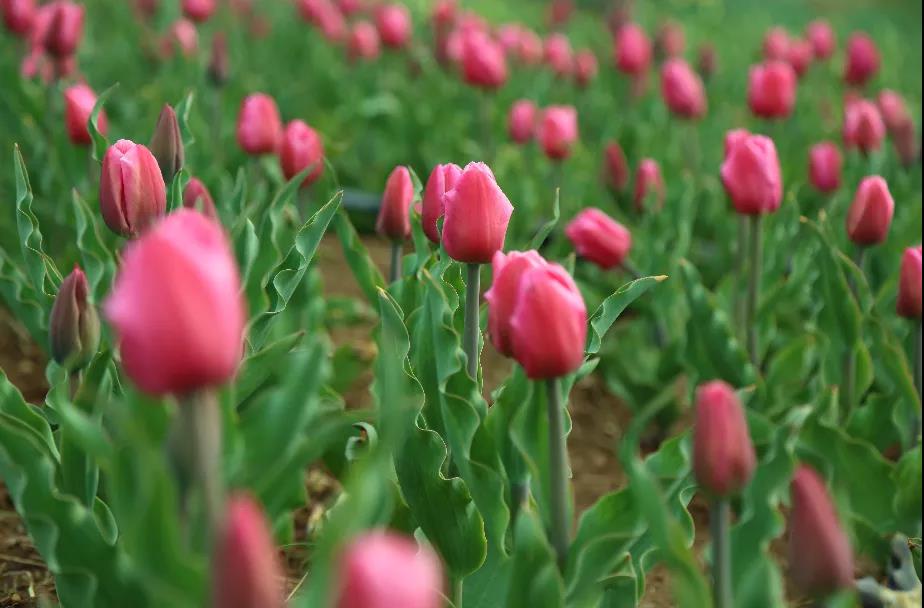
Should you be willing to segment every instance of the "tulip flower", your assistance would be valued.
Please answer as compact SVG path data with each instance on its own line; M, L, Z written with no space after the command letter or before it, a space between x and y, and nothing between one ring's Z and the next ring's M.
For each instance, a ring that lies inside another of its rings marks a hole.
M853 557L848 539L841 527L835 508L822 480L813 469L802 464L795 473L790 488L792 507L789 518L789 555L790 575L799 589L814 596L825 596L853 585Z
M847 41L847 56L844 73L844 80L849 84L855 86L864 86L875 74L879 70L880 59L878 50L872 39L864 33L853 33Z
M768 61L785 61L788 55L790 43L790 38L788 33L783 27L773 27L768 30L765 35L762 48L764 59Z
M341 42L347 35L347 23L345 18L336 5L328 2L318 16L317 26L325 40L333 44Z
M910 116L907 119L896 125L893 135L893 144L901 162L904 167L909 167L918 160L917 137L915 126L913 121Z
M776 149L772 140L760 135L749 135L733 144L721 168L722 182L737 212L746 215L756 215L777 211L782 200L782 181Z
M483 295L488 304L488 323L490 338L493 345L500 354L509 357L513 357L513 348L511 340L511 321L516 304L523 274L530 269L547 263L534 249L526 252L513 251L505 255L502 251L497 251L492 260L493 280L491 288Z
M659 28L656 40L656 48L660 56L666 58L677 58L682 57L685 47L685 37L683 28L679 23L672 21L665 21Z
M561 27L569 21L574 10L574 4L573 0L552 0L549 6L548 21L551 28Z
M885 137L886 127L878 108L875 104L865 99L847 103L845 110L843 130L843 137L845 145L848 149L858 149L864 154L868 154L881 148L882 143Z
M4 0L0 2L0 12L5 26L9 32L16 36L25 37L32 26L36 11L36 5L35 0Z
M665 61L661 71L661 92L665 103L672 112L680 117L690 119L700 118L705 114L707 104L703 84L699 77L683 59L676 58Z
M433 7L431 14L431 21L435 29L449 30L456 21L458 14L458 8L456 0L438 0Z
M646 208L649 199L654 202L654 208L659 210L663 205L665 194L664 182L659 165L655 160L646 158L641 161L636 171L635 177L634 202L636 209L640 212Z
M715 47L710 44L705 44L700 47L698 54L698 59L697 68L702 78L708 82L717 70L717 59Z
M489 90L494 90L503 85L507 78L507 71L506 60L502 48L490 37L478 31L472 31L462 35L462 62L463 76L467 84Z
M182 0L181 7L183 13L185 17L196 23L202 23L208 20L214 12L216 8L216 0Z
M806 31L806 35L812 47L815 59L827 59L833 54L836 44L835 35L829 23L823 20L816 20L809 24Z
M905 248L901 261L896 309L898 314L903 317L920 321L922 314L922 246Z
M565 232L579 256L589 260L605 270L620 266L626 258L631 248L632 242L630 231L622 225L597 208L587 208L580 212L566 227Z
M103 309L117 336L124 372L143 392L157 396L168 394L183 395L225 383L233 378L241 359L246 316L238 271L231 245L221 226L196 211L182 209L173 213L125 248L122 265Z
M300 185L300 188L305 188L316 182L322 174L324 166L323 162L324 152L323 144L317 132L301 120L293 120L287 124L283 132L279 149L279 155L280 163L283 173L288 181L307 168L313 167Z
M810 182L819 192L827 194L836 191L840 186L842 162L841 154L834 142L826 141L814 145L810 150L809 157L809 170Z
M441 239L437 223L444 213L444 205L443 200L445 193L453 189L457 183L462 173L462 169L453 163L436 165L430 174L424 191L422 205L422 224L423 230L428 239L436 245L440 245Z
M517 48L517 56L522 63L526 65L535 65L542 61L544 53L543 43L540 37L534 31L527 29L522 29L520 35L519 44Z
M70 141L77 145L88 145L92 143L92 139L88 130L88 122L98 98L91 88L85 84L78 84L69 87L64 91L65 107L65 124ZM97 121L97 129L104 137L108 130L108 122L105 111L101 109Z
M49 323L50 351L53 359L61 366L73 374L88 365L97 352L100 339L100 322L95 308L89 300L89 287L86 276L80 268L76 267L62 282L52 308ZM920 312L920 295L918 299Z
M217 211L213 198L204 184L198 178L191 178L184 188L183 195L183 206L190 209L197 210L208 218L218 221L219 217Z
M84 7L69 0L55 0L47 6L50 14L47 32L42 42L45 50L49 55L57 59L63 59L74 54L83 35Z
M501 25L497 31L497 41L506 54L515 54L520 41L522 28L519 24L513 23Z
M578 137L577 116L576 110L571 106L550 106L543 111L537 130L537 138L546 156L553 161L561 161L570 156L572 146Z
M750 68L747 97L748 105L755 116L768 119L789 117L795 104L797 80L796 74L791 65L782 61L770 61Z
M495 252L502 249L510 216L513 211L513 207L496 182L493 173L484 163L472 162L465 167L454 187L446 192L443 198L445 218L443 226L442 241L448 255L458 261L470 264L480 264L490 262Z
M170 182L183 166L184 162L184 147L175 110L169 104L165 104L158 119L149 147L150 150L157 162L165 182Z
M362 11L364 7L361 0L337 0L337 7L342 14L348 17Z
M222 32L217 32L212 39L211 53L207 69L207 74L212 85L218 87L220 87L227 83L230 75L230 65L226 37Z
M411 17L406 6L397 3L383 5L375 11L375 21L381 41L387 48L400 49L407 45L411 37Z
M623 26L618 30L615 40L615 58L617 67L621 72L633 76L639 76L647 71L650 64L652 51L650 42L644 31L638 25L630 23Z
M849 210L846 223L848 235L851 241L861 246L867 246L885 242L894 213L894 202L886 182L881 176L868 176L861 181Z
M145 146L126 140L119 140L108 149L103 159L100 182L100 209L106 225L115 233L128 237L134 237L166 212L166 191L165 184L156 160Z
M549 36L546 40L544 46L544 57L545 61L555 74L560 77L568 76L571 73L573 60L571 44L566 36L560 33L556 33Z
M380 55L380 42L378 32L374 26L369 21L358 21L353 25L348 38L348 54L351 60L372 60L376 58Z
M791 42L788 51L786 59L796 74L797 78L801 78L807 71L813 59L814 52L810 42L806 40L798 39Z
M178 19L170 26L161 43L161 48L162 54L166 59L173 55L175 49L179 49L182 55L187 58L192 56L196 53L198 46L198 34L194 23L186 19Z
M508 115L508 132L511 138L515 143L524 144L532 140L536 129L536 123L538 110L535 104L531 100L522 99L517 101L512 105Z
M275 151L282 134L282 124L276 104L272 97L261 93L255 93L246 97L242 102L237 122L237 140L241 148L250 155L256 155L270 153Z
M877 104L884 123L889 133L894 134L906 121L910 120L910 116L904 100L901 95L892 90L882 90L877 98Z
M400 267L402 243L411 235L410 209L415 197L414 188L408 168L404 166L398 166L391 173L387 179L376 224L376 230L379 234L388 238L392 241L392 262L390 278L392 282L398 280L401 275Z
M604 172L605 180L611 188L617 191L621 191L625 189L629 181L629 167L624 153L618 142L612 141L607 144L604 151Z
M444 605L443 592L444 582L441 562L435 553L427 547L418 545L414 540L389 532L370 532L351 540L339 560L339 585L335 608L439 608Z
M228 502L218 545L214 553L212 603L213 608L284 608L285 604L283 580L283 573L267 522L258 503L248 496L240 495L231 498Z
M581 50L574 57L574 75L576 83L581 87L585 87L589 85L597 75L598 67L596 56L589 50Z
M727 131L724 140L724 159L727 159L733 148L739 143L745 140L752 135L748 130L739 128L740 129L734 129Z

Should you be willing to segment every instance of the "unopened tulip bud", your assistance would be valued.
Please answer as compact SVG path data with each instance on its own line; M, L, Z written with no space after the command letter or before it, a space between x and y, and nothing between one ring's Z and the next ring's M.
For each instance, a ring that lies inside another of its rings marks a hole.
M814 57L819 60L829 58L835 50L836 42L834 33L829 23L823 20L816 20L809 24L806 31L806 34L812 48Z
M571 106L550 106L544 110L538 126L537 137L544 152L548 158L557 161L565 159L571 154L571 148L578 137L577 114L575 108Z
M307 168L313 167L299 187L304 188L316 182L322 174L324 166L323 162L324 152L323 144L320 137L316 131L301 120L293 120L287 124L282 135L279 151L280 164L286 179L290 180Z
M620 191L624 190L628 184L630 176L628 163L622 149L618 143L614 141L608 143L604 151L604 174L606 182L613 190Z
M882 90L877 98L877 104L881 114L883 121L889 132L893 134L905 121L909 120L910 116L904 100L901 95L892 90Z
M763 64L752 66L750 70L747 97L748 104L753 114L759 117L768 119L789 117L795 105L797 81L796 74L791 65L783 61L770 61Z
M705 44L700 47L698 54L698 61L697 65L699 73L704 80L710 80L717 70L717 59L715 47L710 44Z
M165 182L170 182L183 166L184 162L184 147L175 110L169 104L165 104L161 112L149 145L150 150L157 162Z
M197 210L205 216L217 221L219 218L213 198L204 184L198 178L191 178L185 187L183 193L183 206L187 208Z
M529 269L543 265L547 262L534 250L523 252L514 250L505 255L501 250L495 253L492 260L492 286L485 294L485 299L488 304L488 325L490 338L493 346L501 354L509 357L513 356L513 348L511 340L511 322L523 275Z
M746 215L755 215L775 212L782 202L782 181L779 161L774 143L771 139L760 135L752 135L734 145L721 167L721 176L724 187L737 212Z
M237 122L237 140L241 148L248 154L255 155L270 153L274 152L281 138L282 132L282 125L278 109L272 97L261 93L256 93L246 97L242 102Z
M789 518L789 557L790 573L794 583L804 592L816 596L825 596L853 585L853 557L849 541L841 526L834 506L822 480L814 470L802 464L795 473L790 488L792 507Z
M573 59L571 45L569 40L564 34L556 33L548 36L544 44L544 57L545 61L555 74L560 77L568 76L571 72Z
M227 41L225 35L221 32L217 32L212 39L211 53L207 69L207 74L211 83L216 87L220 87L227 83L230 75L230 62L227 47Z
M508 117L508 132L512 140L519 144L524 144L532 140L536 129L536 123L538 111L536 105L530 100L521 99L515 102L511 108Z
M144 393L157 396L169 394L182 395L223 384L233 378L241 360L246 315L238 269L229 240L219 224L200 213L184 208L172 213L126 247L123 253L123 261L111 293L105 304L105 313L116 334L125 373Z
M574 5L573 0L553 0L549 6L548 21L551 28L563 26L569 21L574 10Z
M69 0L56 0L48 5L51 12L49 26L43 42L44 48L50 56L60 59L74 54L83 35L84 7Z
M443 200L445 218L443 224L442 243L447 253L452 259L466 263L489 263L496 252L502 250L510 217L513 211L513 206L498 185L492 172L484 163L472 162L465 167L454 187L446 191Z
M807 71L813 59L814 53L811 44L805 40L799 39L793 41L790 45L786 59L793 69L799 79L801 78Z
M656 39L656 50L661 57L668 58L677 58L683 55L685 47L685 37L683 28L680 24L672 21L666 21L660 27Z
M119 140L108 149L103 159L100 182L100 207L104 221L113 232L128 237L135 237L166 212L166 192L165 183L155 158L145 146L126 140Z
M596 57L591 50L582 50L577 53L574 58L574 75L576 83L581 87L586 87L596 78L598 70L598 65Z
M587 330L587 316L585 303L573 279L564 268L557 264L547 263L526 271L522 278L510 324L510 336L514 357L531 379L545 379L561 377L577 370L583 362Z
M566 227L565 233L578 255L594 263L603 269L610 269L621 265L629 253L632 243L631 234L629 230L600 210L595 208L587 208L580 212Z
M435 4L431 13L431 21L435 29L442 30L446 30L450 29L457 19L458 8L456 0L438 0Z
M914 123L910 116L907 119L897 125L893 135L893 143L902 165L908 168L918 160L918 142Z
M863 179L858 188L847 216L847 230L849 238L858 245L867 246L883 242L887 237L894 213L894 202L886 182L881 176L870 176Z
M448 162L447 164L434 166L424 190L421 217L424 232L434 245L440 245L440 232L437 223L443 215L443 196L455 187L462 174L462 169L457 165Z
M872 39L864 33L855 33L850 36L847 45L847 56L844 74L844 78L847 83L854 86L863 86L872 78L879 69L880 59L878 50Z
M98 98L91 88L84 84L78 84L67 88L64 93L65 103L65 122L68 135L71 142L78 145L89 145L92 141L88 128L88 122ZM108 130L108 122L105 111L101 109L97 121L97 129L104 137Z
M420 546L411 539L388 532L372 532L358 537L350 542L339 561L339 588L335 608L440 608L444 603L443 589L444 585L442 566L436 554L429 547Z
M536 65L542 60L544 52L542 40L534 31L527 29L522 29L520 37L519 44L517 48L517 55L520 61L526 65Z
M614 51L617 68L622 72L629 75L637 76L647 71L651 61L652 50L650 41L642 28L634 23L629 23L621 27L616 34Z
M724 140L724 154L723 159L727 159L729 155L736 145L751 136L751 133L745 129L739 129L741 128L727 131Z
M739 493L747 484L751 478L756 465L756 457L750 437L744 412L734 389L725 382L717 380L702 385L697 389L694 434L694 470L697 483L714 497L725 498Z
M344 16L350 16L360 12L364 9L362 0L337 0L337 7Z
M192 21L182 18L177 20L169 27L168 31L162 39L161 48L162 53L165 58L171 58L174 53L177 48L184 57L192 57L196 52L198 48L198 33L195 25Z
M369 21L357 21L353 26L350 32L348 40L348 55L353 60L372 60L378 57L380 53L380 43L378 31Z
M387 47L394 49L402 48L408 44L411 36L411 18L407 8L402 4L388 4L377 8L375 15L375 20L381 42Z
M886 126L876 105L870 101L863 99L846 104L843 129L843 137L845 145L849 149L857 149L866 154L880 149L886 133Z
M903 253L901 261L896 309L899 315L906 318L920 320L922 316L922 245L906 248Z
M706 113L707 105L704 87L699 77L682 58L674 58L665 62L661 71L661 92L665 103L673 113L683 118L692 119L700 118Z
M212 603L213 608L281 608L285 607L283 573L271 535L261 508L253 499L245 495L231 497L228 503L218 545L214 553Z
M665 194L664 181L658 163L652 159L642 159L636 171L633 201L636 208L639 212L644 211L650 201L653 201L653 206L656 211L663 206Z
M783 27L773 27L767 31L764 38L762 47L764 59L771 61L785 61L789 52L790 38L788 33Z
M408 168L404 166L398 166L391 173L387 179L376 224L376 229L378 233L394 241L399 242L408 238L411 233L410 209L414 199L414 187Z
M839 188L841 178L842 158L839 150L834 142L821 142L811 147L809 155L809 174L811 183L820 193L831 193Z
M318 17L317 26L326 41L333 43L338 43L346 37L347 33L347 26L346 19L337 6L332 3L328 2L324 6Z
M89 286L85 275L79 267L75 268L62 282L52 308L49 324L49 333L52 358L61 366L71 372L79 370L86 366L95 355L98 349L100 338L100 324L98 314L89 299Z
M36 11L35 0L4 0L0 2L0 11L5 26L9 32L16 36L25 37L32 26Z
M194 22L199 23L207 21L215 11L216 7L216 0L182 0L181 6L184 16Z
M498 89L507 80L507 69L505 56L501 47L487 35L479 31L474 30L463 34L462 41L462 69L465 83L488 90Z

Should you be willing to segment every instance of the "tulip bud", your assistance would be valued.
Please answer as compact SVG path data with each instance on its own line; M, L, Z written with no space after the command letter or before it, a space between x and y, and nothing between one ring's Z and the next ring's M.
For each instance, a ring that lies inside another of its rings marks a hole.
M656 50L661 57L668 58L677 58L682 57L685 47L685 38L684 31L681 25L672 21L666 21L660 25L656 39Z
M335 608L440 608L443 604L443 577L442 566L438 557L430 548L419 545L411 539L389 532L371 532L356 538L348 545L339 561L339 589Z
M79 267L75 268L62 282L52 308L49 324L49 331L51 354L55 361L64 368L72 372L80 370L90 362L97 352L100 339L100 324L96 309L88 300L89 288L85 274Z
M755 116L768 119L777 118L783 118L789 116L795 104L797 80L796 75L791 65L782 61L771 61L766 63L750 67L747 97L748 105Z
M537 108L535 104L529 100L522 99L515 102L511 108L508 117L508 131L510 136L513 141L519 144L524 144L530 141L533 137L536 128Z
M215 0L182 0L181 6L184 16L194 22L201 23L207 21L216 9L216 4Z
M103 159L100 183L100 207L104 221L113 232L128 237L134 237L166 212L166 191L165 184L156 160L145 146L126 140L119 140L108 149Z
M228 239L220 225L197 212L184 208L171 214L125 248L122 264L104 309L117 337L125 374L145 393L157 396L168 394L181 395L226 383L233 378L241 360L246 314L237 265Z
M431 19L434 29L441 30L449 30L456 21L458 8L455 0L438 0L435 4L431 13Z
M817 596L824 596L853 585L853 557L848 539L841 527L836 511L823 482L816 472L806 465L801 465L794 474L790 489L792 506L789 518L789 557L790 573L795 584L804 592Z
M376 25L382 43L387 47L394 49L398 49L407 45L411 37L411 18L407 8L402 4L388 4L380 7L375 14Z
M647 71L650 64L652 51L650 42L644 31L637 25L632 22L621 27L616 34L614 51L617 68L622 72L629 75L637 76Z
M574 4L572 0L552 0L549 6L549 11L548 18L549 26L553 28L563 26L569 21L574 10Z
M655 209L660 209L663 205L665 194L664 182L658 163L652 159L643 159L638 166L635 177L634 202L636 209L640 212L645 210L649 199L653 200Z
M700 47L698 55L698 70L702 78L708 81L715 73L717 69L717 60L715 48L710 44L705 44Z
M49 5L50 19L47 32L43 41L43 45L47 53L54 58L61 59L74 54L80 42L83 33L84 7L69 0L56 0Z
M524 28L521 32L517 53L519 60L526 65L536 65L542 60L544 52L542 40L534 31Z
M493 280L491 288L485 292L484 298L488 304L488 324L490 339L495 349L504 356L513 356L513 348L511 340L511 321L520 287L522 277L527 270L547 263L534 249L526 252L512 251L506 255L501 251L497 251L492 258L492 272Z
M350 16L360 12L364 9L361 0L337 0L337 6L340 12L345 16Z
M786 59L799 79L805 74L809 67L813 58L814 53L811 45L807 40L796 39L790 45Z
M165 182L170 182L183 166L184 162L184 147L175 110L169 104L165 104L161 112L149 145L150 150L157 162Z
M597 75L598 67L596 56L589 50L582 50L577 53L574 58L574 75L576 83L581 87L585 87L589 85Z
M326 41L333 43L338 43L344 39L347 34L347 24L345 18L336 5L329 2L322 5L323 7L318 16L317 26Z
M872 39L864 33L855 33L850 36L847 45L847 57L844 74L844 78L847 83L854 86L863 86L879 70L880 59L878 50Z
M823 20L816 20L809 24L806 31L806 34L812 48L815 59L827 59L833 54L836 44L834 33L829 23Z
M738 213L746 215L755 215L774 212L779 208L782 200L782 181L779 162L775 146L770 138L759 135L751 135L734 145L721 167L721 178L726 191Z
M35 0L4 0L0 2L0 12L5 26L9 32L16 36L25 37L32 26L36 11Z
M98 98L91 88L85 84L78 84L67 88L64 92L65 106L65 123L69 138L72 143L79 145L89 145L92 141L88 128L88 122ZM99 132L105 136L108 130L108 122L105 111L101 110L98 116L97 125Z
M665 61L661 71L661 92L665 103L673 113L683 118L694 119L702 117L706 112L707 103L703 84L698 76L683 59L676 58Z
M546 263L524 272L515 302L513 315L510 321L510 336L514 357L531 379L544 379L561 377L577 370L583 362L587 330L587 312L582 296L572 278L564 268L557 264Z
M488 263L496 252L502 250L510 217L513 211L513 207L496 182L493 174L485 163L472 162L465 167L454 187L446 191L443 200L445 218L443 226L442 243L447 253L451 258L464 263Z
M751 136L751 133L745 129L739 129L741 128L727 131L724 140L724 154L723 159L727 159L729 155L736 145Z
M557 76L562 77L569 75L572 69L572 50L570 42L564 34L558 33L549 35L544 44L544 60Z
M723 381L715 380L702 385L697 390L694 435L694 470L697 483L715 497L724 498L737 494L748 484L756 465L756 457L749 434L745 415L739 400L732 387Z
M600 210L595 208L587 208L580 212L566 227L565 233L579 255L589 260L605 270L621 265L629 253L632 243L631 235L629 230Z
M763 55L765 60L770 61L785 61L789 51L790 40L788 32L783 27L773 27L766 32L763 42Z
M809 156L809 174L812 185L821 193L830 193L838 189L840 183L842 163L841 155L836 145L832 142L827 141L816 144L811 148Z
M197 210L208 218L218 221L219 217L212 197L203 183L198 178L191 178L184 188L183 195L183 206L190 209Z
M462 64L463 76L467 84L489 90L497 89L507 80L507 71L506 60L502 49L497 43L484 33L474 30L463 34L462 41Z
M911 118L905 103L901 95L894 91L890 90L882 90L877 98L877 105L884 123L890 133L894 134L903 123Z
M272 97L261 93L257 93L247 96L242 102L237 123L237 139L240 146L246 153L253 155L265 154L274 152L282 134L282 125L278 109Z
M430 241L437 245L440 245L440 235L437 223L444 213L443 198L445 193L453 189L457 183L462 173L462 169L453 163L435 165L428 179L424 192L422 204L422 229Z
M259 504L246 495L237 495L228 501L222 531L214 554L212 604L213 608L283 608L285 604L282 571L269 529Z
M220 87L227 83L230 75L230 63L228 54L226 36L221 32L217 32L212 39L212 43L210 59L207 68L207 74L213 86Z
M624 152L618 143L614 141L607 144L604 151L605 164L604 165L604 172L605 180L611 188L617 191L623 191L628 184L629 180L629 167Z
M867 246L877 244L885 241L894 213L894 202L886 182L881 176L870 176L863 179L858 188L847 216L847 230L849 238L858 245Z
M549 159L557 161L563 160L570 156L573 143L577 140L578 134L577 117L576 110L571 106L550 106L543 111L537 130L537 137L544 152Z
M186 19L181 18L177 20L170 26L161 43L161 49L162 55L166 58L171 58L177 48L184 57L191 57L196 53L198 46L198 34L194 23Z
M303 180L300 187L305 188L316 182L322 174L324 166L323 162L324 152L323 144L317 132L301 120L293 120L287 124L283 133L279 150L279 159L285 179L290 180L302 171L309 167L314 167Z
M922 246L905 248L901 260L896 309L899 316L907 318L920 320L922 316Z
M897 125L893 135L893 144L901 162L904 167L909 167L917 161L918 155L916 131L913 121L910 116L907 119Z
M350 32L348 40L348 56L353 60L361 59L364 60L372 60L378 57L380 53L380 42L378 32L374 26L368 21L357 21L353 26Z
M862 153L867 154L880 148L884 139L886 128L876 104L864 99L846 104L843 131L843 137L845 145L848 149L859 149Z
M376 224L376 229L378 233L394 241L399 242L408 238L411 233L410 210L415 195L412 180L408 168L404 166L398 166L391 173L387 179Z

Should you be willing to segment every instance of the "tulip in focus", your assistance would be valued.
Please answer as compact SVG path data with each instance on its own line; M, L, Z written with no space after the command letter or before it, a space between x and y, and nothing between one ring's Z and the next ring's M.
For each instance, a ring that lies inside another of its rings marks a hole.
M682 57L685 47L685 37L683 28L679 23L672 21L666 21L660 25L656 39L656 48L661 57L668 58L677 58Z
M564 34L556 33L549 36L546 40L544 46L544 57L545 61L557 76L562 77L569 75L572 70L572 64L573 60L571 44Z
M84 7L70 0L55 0L46 6L50 14L47 31L42 42L47 53L57 59L63 59L74 54L83 35Z
M744 215L756 215L774 212L779 208L782 200L782 182L780 166L775 146L770 138L760 135L750 135L732 146L721 167L721 176L724 187L737 212Z
M790 489L792 506L789 517L789 559L790 573L794 583L804 592L816 596L824 596L853 586L853 557L848 538L841 527L835 508L822 480L812 468L801 464L794 475Z
M443 224L442 243L448 255L456 261L472 264L489 263L496 252L502 250L510 217L514 208L496 182L493 173L484 163L472 162L465 167L454 187L446 192L443 198L445 220Z
M213 608L283 608L285 604L282 570L268 525L259 504L247 495L237 495L228 501L222 529L214 555L212 603Z
M885 242L894 213L894 202L886 182L881 176L870 176L863 179L858 188L847 216L847 232L850 240L858 245L867 246Z
M169 104L165 104L158 119L149 147L150 150L157 162L165 182L170 182L183 166L184 162L184 147L175 110Z
M576 83L581 87L586 87L596 78L598 71L598 66L596 57L591 50L581 50L574 56L574 75Z
M216 0L182 0L181 8L185 17L196 23L202 23L208 20L214 12L216 8Z
M640 212L645 210L650 199L654 202L654 209L659 210L663 205L665 194L665 186L659 165L654 159L646 158L641 161L636 171L635 178L634 196L633 198L636 209Z
M242 102L237 122L236 134L239 145L247 154L254 155L270 153L275 151L282 134L282 125L278 109L272 97L261 93L255 93L246 97Z
M213 198L204 184L198 178L191 178L184 188L183 195L183 207L190 209L197 210L204 215L209 218L217 221L219 218Z
M905 122L911 119L904 100L901 95L894 91L886 89L880 92L877 98L877 104L881 114L883 121L886 126L889 133L894 134L901 126Z
M85 84L78 84L67 88L64 93L65 105L65 123L69 139L73 143L79 145L89 145L92 141L88 128L88 122L97 100L96 96L92 89ZM105 111L101 109L97 121L97 129L104 137L108 130L108 122Z
M604 270L610 269L621 265L629 253L632 243L631 234L629 230L600 210L595 208L587 208L580 212L566 227L565 233L578 255L594 263Z
M833 54L836 44L835 35L829 23L823 20L816 20L809 24L806 31L806 35L812 47L814 57L819 60L828 58Z
M485 292L485 299L488 305L488 328L491 341L494 347L501 355L513 357L513 346L511 340L511 321L517 301L523 274L530 269L541 266L547 263L535 250L525 251L512 251L505 255L501 250L495 253L492 260L492 268L493 280L491 288Z
M505 55L500 45L487 35L478 31L471 31L462 35L462 64L463 76L467 84L489 90L497 89L507 80L507 69Z
M770 61L763 64L752 66L749 73L749 77L747 97L748 104L754 115L765 119L784 118L790 115L795 104L797 81L796 74L791 65L783 61Z
M462 173L462 169L453 163L436 165L431 172L425 187L422 204L422 227L425 234L432 243L439 245L441 240L437 221L444 215L444 204L443 200L445 193L453 189Z
M814 145L810 150L809 157L809 173L810 181L814 188L820 192L826 194L836 191L840 186L842 163L842 158L839 150L834 142L826 141Z
M788 33L783 27L773 27L767 31L764 38L762 47L764 59L768 61L786 61L789 52L790 38Z
M683 59L676 58L667 60L663 65L661 72L661 92L666 105L674 114L687 119L696 119L701 117L706 113L707 105L704 87L699 77Z
M405 241L411 233L410 209L414 199L414 188L408 167L398 166L391 173L387 179L376 224L377 232L395 242Z
M905 248L901 261L896 309L899 315L906 318L920 320L922 316L922 246Z
M105 223L114 232L125 237L135 237L166 212L166 193L165 184L156 160L145 146L126 140L120 140L108 148L102 162L100 185L100 208Z
M387 48L398 49L407 45L411 36L411 18L407 7L402 4L386 4L378 8L375 13L375 21L381 41Z
M652 50L650 41L642 28L636 24L630 23L621 27L616 34L614 51L617 68L623 73L637 77L647 71L651 61Z
M378 57L380 53L380 42L378 32L374 26L368 21L357 21L353 26L350 32L348 40L348 54L351 59L372 60Z
M171 214L124 249L122 265L104 309L117 337L125 373L144 393L157 396L169 394L182 395L226 383L233 378L241 360L246 316L239 275L230 242L219 224L192 210L182 209Z
M877 106L870 101L863 99L846 104L843 129L843 137L845 145L848 149L857 149L866 154L880 149L886 133L886 128Z
M572 147L578 136L577 115L576 110L571 106L550 106L543 111L537 130L537 137L544 152L549 159L556 161L564 160L570 155Z
M279 150L280 163L283 173L288 181L307 168L313 167L300 184L300 188L305 188L316 182L321 175L324 167L323 163L324 151L323 144L317 132L301 120L293 120L287 124L283 133Z
M796 74L800 79L807 71L813 59L814 52L810 43L806 40L798 39L791 42L786 59Z
M536 123L538 111L535 104L531 100L522 99L517 101L512 105L508 115L508 132L512 140L519 144L524 144L528 142L533 138L536 128Z
M875 74L879 70L880 59L878 50L872 39L864 33L853 33L847 41L847 56L844 73L844 80L849 84L855 86L864 86Z
M620 191L624 190L629 181L629 167L624 153L618 142L612 141L606 145L604 152L604 176L607 183L613 190Z
M78 266L64 279L55 298L50 317L49 324L50 351L53 358L59 365L70 372L78 371L88 365L97 352L100 339L100 322L95 308L89 300L89 287L86 276Z
M714 497L727 498L740 492L751 479L756 465L756 456L749 434L744 410L733 388L723 381L715 380L702 385L696 391L696 416L694 430L694 470L697 483Z
M0 0L0 11L5 26L10 33L20 37L25 37L32 26L36 11L35 0Z
M441 608L444 603L443 589L444 585L442 566L438 556L428 547L418 545L413 539L388 532L371 532L355 538L346 548L339 561L339 588L335 608Z

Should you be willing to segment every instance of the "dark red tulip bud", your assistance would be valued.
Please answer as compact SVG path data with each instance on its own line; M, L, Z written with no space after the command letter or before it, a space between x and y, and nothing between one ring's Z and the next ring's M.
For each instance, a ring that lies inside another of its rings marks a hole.
M665 187L663 177L657 161L650 159L642 159L635 173L634 203L636 208L639 212L644 211L650 199L653 203L653 210L658 210L663 206L665 194Z
M218 32L213 36L209 63L207 69L207 74L211 83L217 87L223 86L228 81L230 73L230 63L228 54L226 37L222 32Z
M57 363L69 371L77 371L86 366L97 352L100 339L100 323L96 309L89 301L89 286L85 275L79 267L75 268L62 282L52 308L49 325L50 348L52 356Z
M900 316L912 319L921 319L922 315L922 245L906 248L903 254L901 262L898 291L898 296L896 308Z
M867 35L863 33L855 33L850 36L847 45L847 59L844 74L845 81L850 85L859 86L865 85L879 69L880 59L879 53L873 40Z
M0 12L7 30L16 36L25 37L32 26L36 11L35 0L0 0Z
M219 219L213 198L203 183L198 178L191 178L184 189L183 194L183 206L187 208L198 210L204 215L215 220Z
M164 181L168 183L173 179L174 175L182 169L184 162L184 147L175 110L169 104L165 104L158 119L149 147L161 171Z
M756 465L756 457L750 437L744 412L734 389L725 382L717 380L701 385L697 391L694 436L694 469L697 483L715 497L722 498L737 494L748 484Z
M876 105L868 100L862 99L848 102L846 106L843 129L843 138L847 149L858 149L866 155L880 148L885 137L886 129L885 124Z
M607 184L613 189L617 191L621 191L625 189L628 184L630 176L628 163L622 149L618 143L614 141L607 144L604 153L605 164L604 165L604 174Z
M69 0L56 0L49 5L50 15L48 29L43 41L43 46L49 55L56 58L63 58L74 54L83 35L84 7Z

